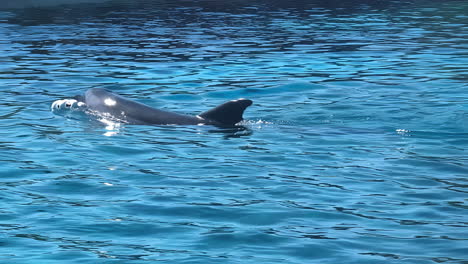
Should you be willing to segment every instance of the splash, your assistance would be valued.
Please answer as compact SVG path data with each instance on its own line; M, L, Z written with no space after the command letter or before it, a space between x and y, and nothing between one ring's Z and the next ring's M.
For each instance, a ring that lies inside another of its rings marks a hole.
M401 135L408 136L410 132L410 130L402 129L397 129L395 130L397 134Z
M251 127L252 128L261 129L267 126L274 125L274 123L272 122L260 119L258 120L244 120L239 123L238 124L238 125Z

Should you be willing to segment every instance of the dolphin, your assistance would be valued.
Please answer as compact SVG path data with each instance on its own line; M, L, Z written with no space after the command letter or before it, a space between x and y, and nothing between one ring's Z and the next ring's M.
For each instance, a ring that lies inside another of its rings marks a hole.
M226 102L216 107L195 116L185 115L157 109L144 104L127 99L106 89L98 88L90 88L82 95L77 95L73 99L57 100L52 105L52 111L57 112L70 110L71 111L78 110L86 113L108 118L129 124L148 125L204 125L227 126L233 126L243 120L243 114L246 108L252 105L253 101L243 98Z

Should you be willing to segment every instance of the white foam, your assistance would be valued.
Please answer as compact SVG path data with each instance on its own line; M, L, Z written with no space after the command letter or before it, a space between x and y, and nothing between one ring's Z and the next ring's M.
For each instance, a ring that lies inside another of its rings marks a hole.
M397 129L395 130L397 134L403 135L407 135L411 132L409 130L403 129Z

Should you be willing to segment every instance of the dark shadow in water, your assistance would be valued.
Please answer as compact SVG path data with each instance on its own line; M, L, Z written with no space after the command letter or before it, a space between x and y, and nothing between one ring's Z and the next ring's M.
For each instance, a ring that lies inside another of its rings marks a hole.
M87 21L112 17L111 24L129 23L128 18L137 13L140 19L146 16L150 19L159 19L173 23L179 23L181 27L197 22L201 12L224 12L234 14L255 14L259 12L293 12L294 17L309 16L311 11L330 14L331 16L364 12L371 10L384 10L396 8L413 3L416 0L396 0L392 1L366 0L343 1L339 0L319 0L311 1L307 0L289 1L261 0L254 1L242 0L224 1L212 0L192 1L186 0L172 1L150 0L124 0L116 1L94 0L76 0L72 1L56 0L48 0L40 4L29 1L20 0L0 8L0 9L16 8L13 9L17 16L9 19L7 23L26 25L55 24L76 24Z
M253 130L241 125L237 125L239 126L223 127L217 126L213 129L208 130L209 133L216 133L221 134L223 135L225 139L234 138L238 138L252 135L253 134Z
M64 5L72 5L81 4L88 3L86 4L95 3L101 3L106 2L111 0L42 0L38 1L32 0L18 0L12 1L8 0L4 0L3 2L2 0L2 6L0 6L0 9L4 9L29 8L33 8L54 7Z

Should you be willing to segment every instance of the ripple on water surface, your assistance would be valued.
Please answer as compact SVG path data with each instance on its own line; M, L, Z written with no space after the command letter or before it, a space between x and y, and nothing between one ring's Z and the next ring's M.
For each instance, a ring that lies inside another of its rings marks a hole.
M36 4L23 0L0 7L0 129L0 231L0 263L151 263L159 260L174 263L385 263L466 263L466 197L467 154L467 31L466 12L468 5L463 1L294 1L235 1L221 5L216 1L99 1L85 0L66 5L59 0ZM79 94L92 87L103 87L151 106L194 115L228 100L244 97L254 101L240 126L231 129L202 126L136 126L54 116L50 111L51 102Z

